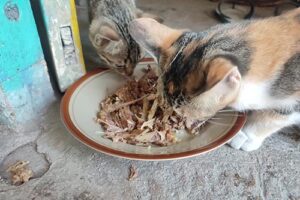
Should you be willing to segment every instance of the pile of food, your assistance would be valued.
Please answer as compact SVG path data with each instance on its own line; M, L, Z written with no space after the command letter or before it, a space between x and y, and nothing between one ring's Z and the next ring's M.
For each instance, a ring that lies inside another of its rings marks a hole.
M29 181L29 179L33 177L33 172L30 168L29 170L28 167L29 162L27 161L19 161L9 167L7 170L11 175L11 180L13 185L19 185Z
M175 135L176 131L185 129L189 134L198 134L202 123L198 122L190 122L185 118L179 115L165 102L163 100L158 93L157 86L158 77L153 69L149 65L147 69L144 70L145 74L138 80L130 80L112 95L103 100L100 104L100 110L97 115L97 122L101 124L105 130L104 137L110 139L114 142L120 142L137 145L148 146L152 144L164 146L176 143L178 141Z

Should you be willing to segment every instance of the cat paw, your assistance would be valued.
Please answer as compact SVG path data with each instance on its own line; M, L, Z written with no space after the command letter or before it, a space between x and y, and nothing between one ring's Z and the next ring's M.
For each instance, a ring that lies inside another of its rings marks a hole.
M239 149L245 151L250 151L257 150L262 144L263 140L262 140L255 135L253 134L245 133L242 131L240 131L231 141L226 144L230 145L230 146L235 149Z
M244 132L240 131L239 132L236 136L234 136L232 140L227 143L229 145L233 148L236 149L240 149L245 142L246 142L248 138Z

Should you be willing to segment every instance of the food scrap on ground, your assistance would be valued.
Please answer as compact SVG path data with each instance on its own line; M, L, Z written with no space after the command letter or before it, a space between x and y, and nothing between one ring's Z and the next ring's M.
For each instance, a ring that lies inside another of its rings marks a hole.
M29 180L33 175L33 173L31 169L28 169L28 166L29 162L27 161L19 161L9 167L7 170L11 175L11 180L13 185L19 185L29 181Z
M189 133L194 134L198 133L202 123L197 122L193 123L187 123L189 120L179 115L164 101L158 93L157 89L158 77L153 69L149 65L144 74L139 80L131 80L121 87L112 95L103 100L100 104L100 110L97 115L97 122L103 126L105 130L104 137L110 139L114 142L120 142L137 145L146 146L153 144L161 146L165 146L176 143L177 141L175 134L176 130L187 130Z
M136 169L132 164L129 169L129 172L128 181L130 181L136 178L138 174L137 173Z

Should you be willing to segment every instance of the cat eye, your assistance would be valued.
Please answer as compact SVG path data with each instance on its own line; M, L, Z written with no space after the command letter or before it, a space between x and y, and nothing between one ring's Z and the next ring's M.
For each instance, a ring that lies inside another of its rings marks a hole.
M102 38L104 39L100 39L102 40L98 42L99 46L102 46L103 47L109 44L110 41L106 39Z

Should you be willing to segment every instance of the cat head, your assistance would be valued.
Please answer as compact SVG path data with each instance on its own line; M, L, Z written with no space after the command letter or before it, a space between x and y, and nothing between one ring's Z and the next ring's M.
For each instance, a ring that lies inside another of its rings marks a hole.
M126 35L120 35L120 31L118 31L118 27L113 23L109 21L102 20L96 19L91 22L89 33L89 37L92 44L96 50L100 58L105 61L108 66L123 74L132 75L135 67L141 56L139 47L137 43L131 38L131 36L125 32L122 33Z
M214 115L219 111L231 103L237 96L240 86L241 76L236 66L225 56L214 54L213 51L218 51L208 47L207 33L194 33L183 30L177 30L158 23L152 19L144 18L133 20L129 26L129 31L133 38L153 56L158 62L161 73L160 79L162 86L162 95L174 108L178 113L200 120L204 120Z

